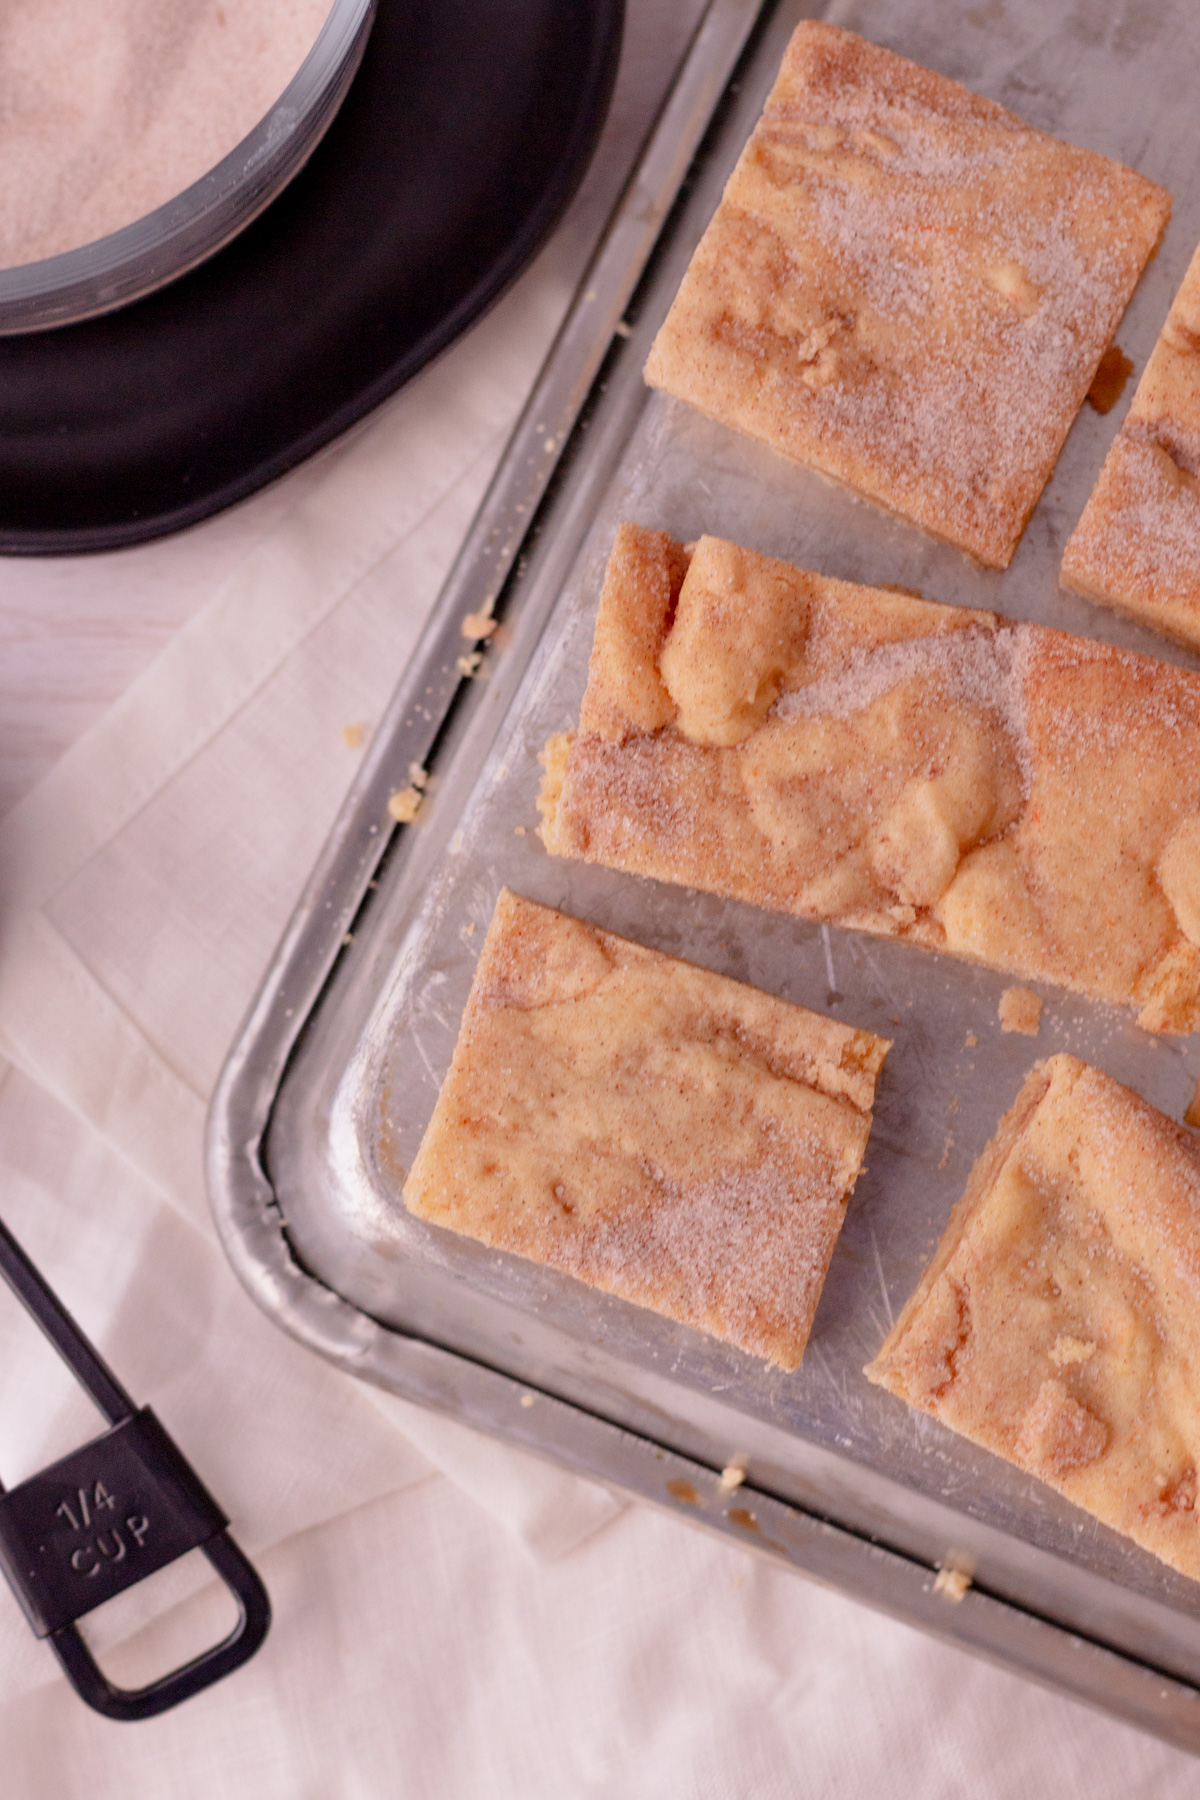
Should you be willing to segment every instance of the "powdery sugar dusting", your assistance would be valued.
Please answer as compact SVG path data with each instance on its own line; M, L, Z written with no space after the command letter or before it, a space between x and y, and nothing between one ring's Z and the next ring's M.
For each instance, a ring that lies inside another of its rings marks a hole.
M613 1213L583 1233L556 1239L554 1260L573 1275L643 1304L648 1300L687 1323L710 1331L719 1319L720 1334L752 1354L774 1357L782 1340L803 1343L807 1337L843 1212L845 1190L823 1144L811 1138L786 1158L722 1171L707 1181L681 1185L655 1170L653 1177L657 1192L652 1206Z
M1177 483L1166 480L1150 443L1136 441L1131 433L1125 444L1130 476L1145 483L1134 504L1122 507L1109 523L1103 537L1109 541L1100 551L1127 557L1136 573L1144 580L1163 579L1178 587L1194 590L1200 579L1200 491L1194 481Z
M504 892L500 896L472 988L450 1071L404 1189L413 1213L557 1269L790 1368L797 1367L869 1129L871 1098L886 1043ZM856 1067L852 1086L865 1108L846 1098L838 1062L849 1055Z
M1160 863L1186 822L1200 814L1200 679L1195 674L1110 645L988 615L935 607L912 598L832 584L812 599L806 646L762 726L733 748L691 743L672 727L615 744L583 731L572 743L549 849L801 916L826 919L889 937L898 934L1028 980L1049 981L1115 1004L1135 1006L1144 1029L1182 1034L1200 1028L1200 959L1184 875L1164 881Z
M1145 590L1148 599L1164 599L1163 586L1181 598L1200 598L1200 483L1158 441L1160 433L1135 425L1126 425L1118 441L1111 488L1099 491L1099 503L1091 507L1071 548L1072 570L1121 599L1132 599L1136 590Z
M300 67L327 17L331 0L8 0L0 12L0 267L28 263L89 243L147 214L203 176L261 121Z
M834 27L803 23L794 34L779 81L695 257L646 365L650 381L846 484L993 566L1005 567L1170 207L1167 194L1120 164L1050 137L954 84Z
M1117 1250L1140 1260L1151 1247L1158 1261L1155 1270L1142 1269L1142 1280L1159 1288L1155 1303L1159 1309L1182 1308L1193 1323L1200 1305L1200 1139L1098 1069L1085 1066L1073 1096L1077 1104L1077 1133L1084 1152L1084 1177L1093 1184L1092 1207L1103 1219Z
M1200 253L1195 252L1140 381L1129 412L1111 448L1090 499L1063 555L1062 581L1091 598L1122 608L1193 647L1200 643Z
M806 686L781 695L773 710L782 720L821 715L845 720L865 711L900 685L913 680L938 682L946 696L955 703L994 713L1011 743L1027 785L1031 763L1025 686L1035 631L1022 624L990 632L976 629L855 648L846 665Z
M1085 260L1073 235L1074 207L1061 200L1045 215L983 209L965 225L961 195L1004 161L993 148L924 143L911 132L886 170L886 185L864 187L829 175L808 180L806 199L816 238L840 265L842 276L884 323L918 336L921 352L920 377L906 382L834 382L817 390L811 403L837 432L853 436L866 459L909 462L936 486L942 505L952 511L1024 482L1028 471L1053 458L1078 401L1077 389L1114 325L1130 252L1104 247ZM996 265L1015 264L1037 298L1029 316L998 308L980 262L990 256ZM1120 197L1102 178L1094 178L1093 202L1115 212L1113 244L1121 244ZM967 256L954 254L967 236Z
M690 851L706 834L706 818L689 790L688 775L705 752L671 737L634 737L617 746L590 734L576 739L570 761L570 801L562 810L564 824L569 831L576 821L589 819L602 826L606 842L636 841L650 830L664 858ZM577 853L587 845L571 846L567 853Z
M1035 1068L973 1173L968 1195L913 1297L868 1374L900 1396L1021 1467L1191 1578L1200 1577L1200 1517L1197 1513L1196 1445L1200 1416L1195 1397L1200 1256L1197 1144L1188 1134L1103 1073L1062 1054Z

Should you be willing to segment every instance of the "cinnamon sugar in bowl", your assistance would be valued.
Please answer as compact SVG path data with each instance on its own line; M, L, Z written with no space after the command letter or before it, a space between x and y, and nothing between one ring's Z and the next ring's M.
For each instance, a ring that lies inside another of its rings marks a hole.
M45 329L112 310L164 285L218 250L257 216L307 160L333 118L359 65L377 0L10 0L0 13L0 336Z

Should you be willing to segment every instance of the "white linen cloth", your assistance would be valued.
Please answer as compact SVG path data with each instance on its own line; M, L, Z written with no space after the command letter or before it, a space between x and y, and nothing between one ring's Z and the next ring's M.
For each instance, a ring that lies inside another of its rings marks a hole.
M361 753L343 742L344 727L376 720L397 678L568 298L567 257L552 249L490 317L353 436L245 518L273 521L145 674L0 826L0 1211L139 1401L153 1405L231 1516L270 1588L276 1620L265 1647L244 1670L156 1722L118 1726L87 1712L0 1591L0 1791L7 1800L526 1800L872 1796L1191 1795L1200 1777L1195 1761L1132 1730L955 1652L716 1539L354 1383L286 1339L244 1296L218 1249L203 1195L200 1145L206 1101L223 1055ZM0 1473L9 1485L94 1433L95 1417L15 1305L0 1294ZM95 1616L88 1633L115 1680L141 1682L224 1630L224 1597L195 1556ZM205 529L154 553L164 581Z

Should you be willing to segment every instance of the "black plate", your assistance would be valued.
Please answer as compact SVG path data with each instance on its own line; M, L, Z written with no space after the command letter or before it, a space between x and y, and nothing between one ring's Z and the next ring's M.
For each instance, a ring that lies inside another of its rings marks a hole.
M343 108L310 162L258 221L211 261L154 295L107 317L0 342L0 550L12 554L65 553L121 547L175 531L243 498L325 444L412 376L482 312L527 263L570 199L591 154L611 96L621 39L624 0L382 0L364 59Z

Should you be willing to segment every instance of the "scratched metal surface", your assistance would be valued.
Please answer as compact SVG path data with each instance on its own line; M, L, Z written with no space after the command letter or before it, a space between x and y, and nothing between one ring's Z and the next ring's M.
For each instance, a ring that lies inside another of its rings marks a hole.
M1060 552L1133 392L1105 419L1084 408L1009 571L993 574L640 385L639 368L690 251L768 87L793 20L813 9L784 5L771 24L615 357L595 413L542 528L513 616L488 664L489 700L436 768L421 823L361 923L367 943L333 1008L317 1019L282 1092L271 1136L276 1169L323 1160L324 1198L287 1221L307 1263L374 1316L455 1347L707 1461L748 1450L758 1483L931 1562L954 1549L976 1558L978 1579L997 1593L1157 1665L1200 1680L1200 1591L1027 1478L869 1386L860 1373L919 1277L971 1166L1034 1059L1064 1048L1097 1064L1179 1118L1200 1072L1195 1042L1147 1038L1127 1014L1047 988L1038 1039L1001 1035L996 1006L1005 978L909 947L772 915L737 903L548 857L536 836L537 754L547 736L576 722L603 566L616 522L629 517L687 539L711 531L837 576L916 587L931 599L995 609L1189 662L1143 631L1058 590ZM784 1377L734 1350L559 1276L423 1226L405 1215L398 1195L448 1064L480 945L500 885L891 1038L865 1170L850 1206L801 1371ZM1190 101L1200 63L1200 12L1189 4L987 0L973 8L931 8L921 0L858 0L826 14L1008 103L1037 124L1132 163L1173 188L1176 210L1161 252L1137 291L1117 338L1140 371L1200 232ZM582 547L555 562L555 539Z

